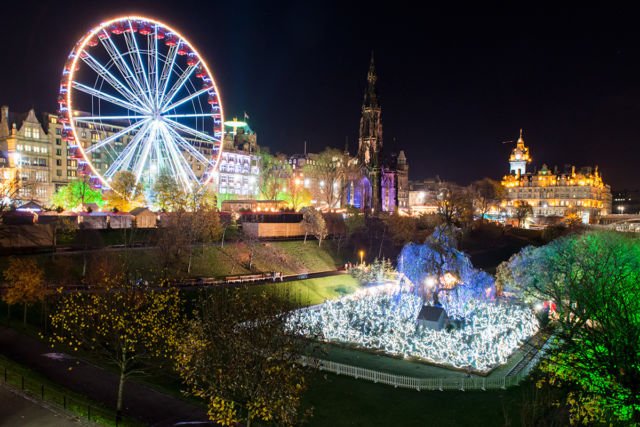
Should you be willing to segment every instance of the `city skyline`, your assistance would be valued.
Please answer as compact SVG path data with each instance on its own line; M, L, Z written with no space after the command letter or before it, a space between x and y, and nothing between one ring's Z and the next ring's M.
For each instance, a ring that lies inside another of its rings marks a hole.
M632 30L614 29L621 21L608 18L588 35L591 11L568 23L557 9L554 17L543 17L544 10L529 11L516 19L519 10L505 10L503 14L470 19L441 10L433 12L421 21L400 10L370 9L365 13L353 4L348 7L290 4L279 7L248 4L240 10L227 3L215 4L217 29L213 32L191 3L179 8L142 2L133 6L117 1L108 5L48 4L33 20L9 22L2 30L17 35L24 31L25 45L11 44L4 53L15 65L3 70L3 100L14 111L53 111L60 72L72 43L88 28L121 12L144 11L189 32L211 65L221 87L222 97L228 117L248 112L252 126L258 132L260 144L285 153L302 152L305 140L309 151L320 151L326 146L343 147L347 138L353 154L357 145L357 127L370 52L374 49L379 79L378 84L387 151L404 149L412 167L412 180L435 176L464 183L486 176L499 179L508 172L507 157L522 127L535 166L599 166L605 180L615 189L638 187L640 182L627 178L635 155L633 119L640 111L634 100L640 88L633 71L639 67L636 51L623 45L633 40ZM24 13L28 4L12 5L16 16ZM202 5L206 16L215 6Z

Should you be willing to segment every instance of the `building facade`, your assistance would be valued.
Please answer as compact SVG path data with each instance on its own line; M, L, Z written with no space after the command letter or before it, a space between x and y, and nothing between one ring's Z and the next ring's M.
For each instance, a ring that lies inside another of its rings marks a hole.
M408 202L408 213L413 216L418 216L424 214L434 214L438 213L438 199L444 183L437 177L432 179L427 179L419 181L409 181Z
M506 199L503 205L508 215L513 216L517 205L524 202L528 203L532 208L534 217L564 217L571 213L577 214L585 223L592 222L598 217L610 213L612 200L610 187L604 183L597 167L583 167L577 170L575 166L566 166L562 172L556 166L552 171L545 163L538 171L528 171L528 166L531 162L529 151L525 144L521 130L519 139L509 158L510 173L503 178L502 183L506 191Z
M258 198L259 193L260 163L259 148L256 135L245 122L235 121L231 122L234 126L225 125L226 130L223 142L223 149L217 174L213 184L217 189L220 201L229 200Z
M2 170L1 176L3 180L12 179L17 176L19 180L19 192L16 198L19 204L29 201L33 201L39 204L47 203L55 190L52 180L53 147L49 136L32 110L25 114L10 114L8 106L1 106L0 111L0 151L3 161L1 162Z

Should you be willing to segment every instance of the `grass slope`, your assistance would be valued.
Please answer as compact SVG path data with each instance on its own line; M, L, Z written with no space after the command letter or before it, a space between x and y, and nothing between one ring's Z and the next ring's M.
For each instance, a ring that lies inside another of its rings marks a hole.
M304 398L305 407L313 407L313 416L308 425L312 427L373 426L398 426L409 427L440 426L481 426L486 427L510 425L515 426L520 425L520 407L527 385L498 391L435 391L431 392L407 390L331 374L318 374L313 377L309 389Z
M285 274L297 274L333 270L342 263L327 249L321 248L314 242L291 241L293 242L258 242L253 248L253 259L251 269L248 268L252 249L243 242L226 243L223 249L217 245L201 247L194 246L191 272L190 276L201 277L217 277L255 272L281 271ZM129 249L107 249L90 251L86 253L70 252L66 253L23 255L35 258L45 271L45 277L52 282L57 283L63 282L76 283L81 279L83 266L86 261L88 275L99 271L103 266L127 264L129 268L151 278L160 272L162 263L162 255L158 248L131 248ZM0 259L0 270L4 270L8 264L9 257L3 255ZM186 275L186 262L180 268L181 272Z

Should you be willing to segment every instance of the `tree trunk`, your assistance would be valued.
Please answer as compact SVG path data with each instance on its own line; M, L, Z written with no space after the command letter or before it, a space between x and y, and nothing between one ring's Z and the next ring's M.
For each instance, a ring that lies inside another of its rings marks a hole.
M123 394L125 379L125 375L123 370L121 370L119 380L117 399L116 416L116 418L119 422L122 418L122 412Z
M306 244L307 238L308 233L306 232L305 231L305 235L303 244Z
M221 242L221 246L223 249L224 245L224 240L226 232L227 227L226 226L223 230L223 232Z
M83 265L82 274L82 278L84 278L86 277L87 261L86 246L85 249L83 252Z
M26 301L23 305L23 326L26 327L27 315L27 305Z
M10 327L11 323L11 304L7 304L7 326Z
M251 412L249 409L247 415L247 420L246 427L251 427L252 418L251 416Z

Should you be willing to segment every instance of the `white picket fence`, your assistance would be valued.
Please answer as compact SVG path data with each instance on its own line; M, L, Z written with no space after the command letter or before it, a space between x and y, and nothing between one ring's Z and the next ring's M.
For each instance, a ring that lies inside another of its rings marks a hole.
M484 377L466 377L418 378L392 374L355 366L310 357L302 356L302 364L323 371L331 372L340 375L346 375L358 379L362 379L401 388L412 389L419 391L424 390L437 390L441 391L448 390L488 390L503 389L517 385L528 376L531 371L539 362L552 340L548 340L527 365L516 375L490 378Z

